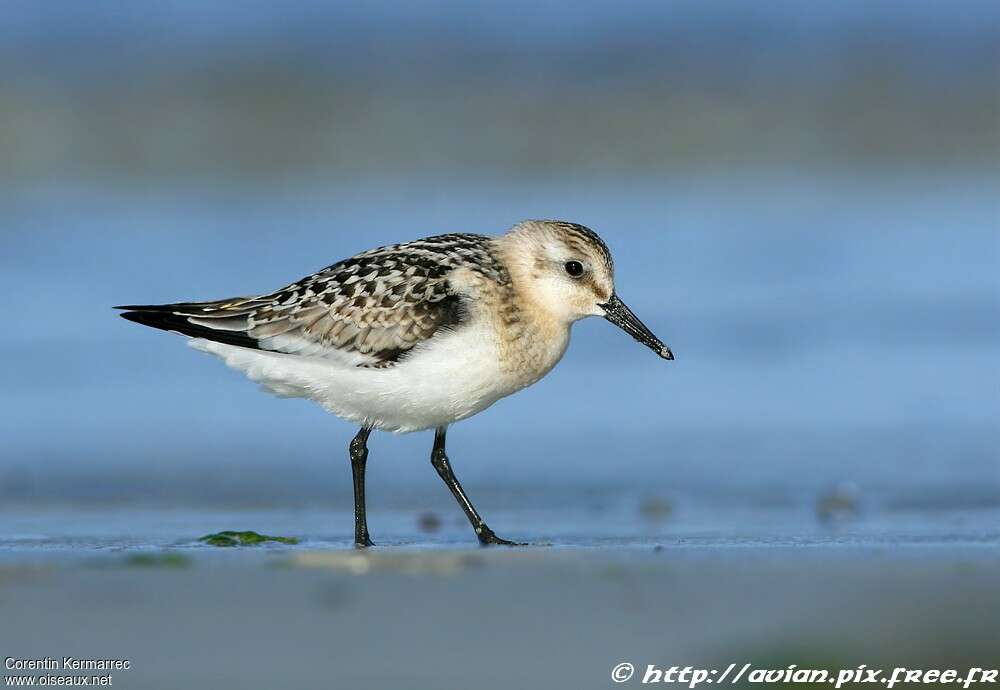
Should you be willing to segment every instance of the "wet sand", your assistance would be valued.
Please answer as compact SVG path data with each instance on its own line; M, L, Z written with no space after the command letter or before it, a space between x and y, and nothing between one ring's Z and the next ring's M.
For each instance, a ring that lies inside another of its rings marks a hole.
M958 668L996 666L1000 619L1000 552L994 535L886 539L859 536L857 528L834 538L743 539L685 538L681 528L599 545L563 544L508 550L470 548L459 543L461 531L450 523L442 534L359 554L343 542L306 539L301 545L222 549L174 540L175 525L164 519L158 544L105 535L102 543L40 541L24 531L0 548L0 649L5 657L128 658L133 668L114 672L114 688L612 688L611 669L621 663L715 667L748 662L765 667L877 667Z

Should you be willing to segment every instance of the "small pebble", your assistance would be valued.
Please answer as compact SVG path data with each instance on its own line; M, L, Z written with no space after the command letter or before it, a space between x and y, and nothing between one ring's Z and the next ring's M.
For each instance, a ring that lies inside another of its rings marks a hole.
M434 533L440 530L442 525L442 522L439 516L435 513L427 511L419 515L417 522L418 528L425 533Z
M668 499L659 497L651 497L642 501L639 508L640 515L647 520L657 522L664 521L670 518L673 512L673 505Z
M860 497L857 487L852 484L841 484L824 492L818 497L815 508L817 517L821 522L828 523L855 517L860 513Z

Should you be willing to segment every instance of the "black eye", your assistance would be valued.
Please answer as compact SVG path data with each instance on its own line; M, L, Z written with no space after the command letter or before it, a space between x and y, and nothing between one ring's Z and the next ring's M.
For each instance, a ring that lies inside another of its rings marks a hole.
M568 274L573 277L580 277L584 272L584 266L580 262L576 261L570 261L565 264L565 269Z

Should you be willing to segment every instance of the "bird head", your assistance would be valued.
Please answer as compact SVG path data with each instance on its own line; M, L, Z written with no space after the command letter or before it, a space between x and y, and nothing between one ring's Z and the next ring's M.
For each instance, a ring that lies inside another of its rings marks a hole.
M590 229L575 223L547 220L528 220L518 224L501 240L508 249L509 262L517 267L518 278L525 283L525 289L534 296L533 302L553 319L569 324L589 316L600 316L617 326L665 359L673 359L673 353L641 321L618 296L615 287L614 264L610 251L602 239Z

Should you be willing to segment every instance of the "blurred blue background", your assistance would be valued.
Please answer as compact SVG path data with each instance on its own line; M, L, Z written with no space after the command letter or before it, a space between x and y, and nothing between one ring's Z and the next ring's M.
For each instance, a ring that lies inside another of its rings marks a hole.
M681 511L690 504L804 505L844 486L877 510L1000 509L1000 326L1000 4L993 2L760 2L395 3L6 2L0 29L0 286L9 302L0 357L0 497L8 505L351 506L346 446L355 430L307 402L273 400L215 360L186 349L182 339L120 321L110 305L214 298L267 291L366 248L443 232L499 233L522 218L549 217L579 221L602 233L617 257L619 292L678 356L666 364L602 321L580 323L565 361L544 381L453 429L449 454L471 493L490 490L493 505L621 495L669 497ZM373 503L451 505L428 463L430 435L374 438L368 492Z

